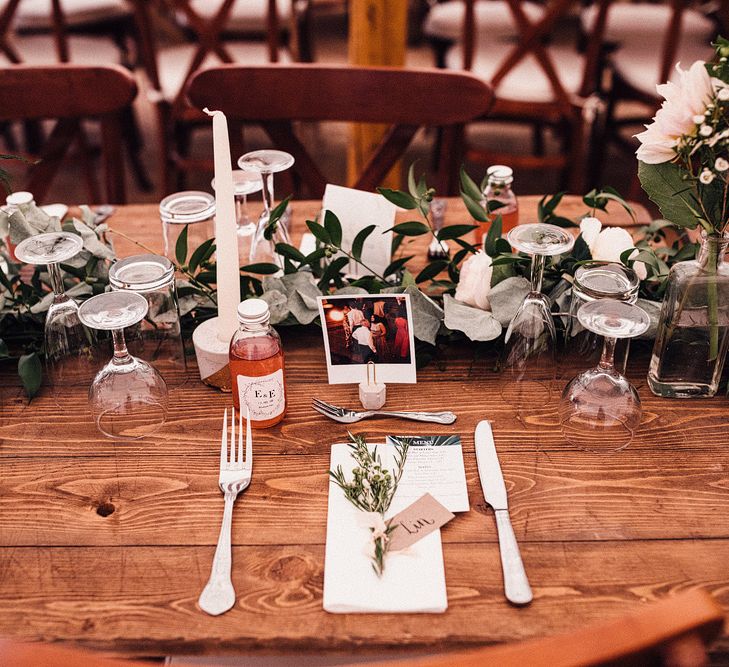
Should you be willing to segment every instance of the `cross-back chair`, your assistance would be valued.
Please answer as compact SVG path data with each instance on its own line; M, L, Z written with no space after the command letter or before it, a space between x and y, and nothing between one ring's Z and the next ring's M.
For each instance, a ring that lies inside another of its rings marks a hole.
M462 124L485 113L491 101L491 92L488 86L472 75L433 69L404 69L379 67L300 65L226 66L202 71L194 76L187 91L193 106L223 111L233 123L259 123L277 148L290 152L297 159L293 169L310 196L322 197L327 181L311 154L296 133L293 121L325 121L388 124L389 129L351 187L370 191L378 186L403 153L420 127L443 127L445 136L441 146L437 180L442 192L453 191L461 158L460 139Z
M264 12L266 40L265 44L250 42L246 40L228 41L228 36L245 37L246 33L237 22L242 5L240 0L218 0L214 3L207 0L165 0L170 10L178 16L182 16L194 41L165 48L159 48L156 37L148 27L152 24L151 12L145 0L133 0L140 18L140 26L145 27L143 45L145 67L152 91L150 97L156 107L159 123L160 151L161 157L160 174L165 194L184 186L184 174L189 171L210 170L212 162L190 155L192 134L201 124L206 125L208 120L199 110L191 107L185 96L185 90L192 76L201 69L219 64L285 62L299 57L287 50L281 42L281 13L278 6L291 0L258 0L254 4ZM287 20L294 23L307 14L308 0L303 0L292 7Z
M696 60L710 60L713 54L711 43L720 30L722 11L712 17L699 10L697 3L686 0L664 0L657 2L611 2L605 16L604 39L610 54L607 62L612 76L610 85L606 91L608 102L604 137L601 143L611 142L627 153L632 154L637 149L638 142L622 132L626 127L639 132L655 113L662 101L656 91L656 85L676 77L675 65L678 61L686 69ZM592 30L598 10L597 5L591 5L582 11L580 17L582 28L587 34ZM630 197L639 196L639 184L635 177ZM723 0L716 5L726 13L729 3ZM598 174L602 163L596 159L594 166Z
M118 66L88 66L60 64L52 66L13 65L0 69L0 122L55 119L56 123L44 144L36 162L29 167L22 187L33 193L37 201L42 202L51 185L52 181L69 149L74 143L79 144L89 153L82 122L92 119L99 120L101 131L101 156L105 187L103 192L90 190L90 201L97 203L124 203L126 198L122 144L122 113L134 100L137 90L136 82L125 68ZM84 170L93 171L93 166L84 161Z
M533 150L527 153L506 152L501 145L485 149L469 142L467 153L468 160L490 164L495 162L510 164L517 170L561 170L563 184L576 192L584 189L585 163L592 124L599 109L596 95L601 64L603 22L608 0L598 0L599 13L585 50L581 53L577 47L577 39L571 39L565 28L577 4L576 0L553 0L537 11L533 2L526 0L502 0L500 13L507 8L515 31L513 39L491 39L486 24L480 30L476 17L475 0L463 0L465 4L461 40L447 51L444 62L449 69L461 69L469 71L486 81L494 89L494 103L487 119L521 124L535 129ZM542 131L544 127L553 128L560 143L559 151L551 153L545 150Z

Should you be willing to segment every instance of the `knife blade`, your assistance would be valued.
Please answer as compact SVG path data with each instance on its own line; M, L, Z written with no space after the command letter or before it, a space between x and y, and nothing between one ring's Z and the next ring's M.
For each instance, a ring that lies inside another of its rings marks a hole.
M533 597L510 520L506 489L495 447L490 421L484 420L477 425L475 435L475 447L479 476L485 500L494 510L497 526L506 600L518 605L525 605L531 603Z

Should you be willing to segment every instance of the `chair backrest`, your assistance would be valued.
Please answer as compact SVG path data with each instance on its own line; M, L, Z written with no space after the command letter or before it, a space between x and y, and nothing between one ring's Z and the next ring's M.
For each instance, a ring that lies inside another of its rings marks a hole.
M574 632L520 643L441 655L432 657L382 663L369 663L368 667L479 667L495 664L499 667L566 667L609 666L640 667L646 665L664 665L672 667L700 667L706 664L706 648L722 631L725 619L723 610L711 596L703 590L696 589L651 605L637 613L578 630Z
M301 65L275 65L254 67L224 66L199 72L191 81L187 93L193 105L222 111L231 119L241 122L257 122L264 128L276 147L291 153L296 159L294 170L309 188L311 196L322 196L327 181L294 131L291 121L340 121L389 125L388 130L352 186L359 189L371 190L378 186L403 153L420 127L445 127L438 172L442 191L453 189L445 181L446 177L455 174L460 160L459 131L463 124L487 112L492 97L490 87L469 74L432 69L407 69L375 67Z
M530 18L534 4L531 0L503 0L513 18L516 31L512 43L501 41L500 46L503 53L489 80L498 100L500 85L525 58L532 56L548 81L552 94L551 102L561 108L565 114L574 108L574 92L567 89L560 72L560 67L555 61L547 45L557 35L579 5L578 0L555 0L545 4L544 11L536 18ZM587 40L581 82L577 94L584 99L597 89L602 51L602 36L605 24L605 16L610 0L597 0L596 4L599 8L598 17ZM476 21L475 0L464 0L466 6L461 44L463 69L470 70L474 63L474 55L480 40L489 38L488 30L479 31Z
M102 152L106 189L106 200L110 203L123 203L125 199L124 165L122 160L120 112L134 100L137 92L136 82L127 70L119 66L84 66L61 64L53 66L37 66L15 65L0 69L0 122L53 119L57 121L42 149L39 162L30 166L25 188L34 193L38 201L42 200L49 188L52 180L69 148L76 141L84 141L80 123L85 119L99 119L101 126Z

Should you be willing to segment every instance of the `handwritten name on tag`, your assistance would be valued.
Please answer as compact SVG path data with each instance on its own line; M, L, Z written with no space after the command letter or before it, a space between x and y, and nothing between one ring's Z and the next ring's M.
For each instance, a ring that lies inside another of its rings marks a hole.
M390 522L390 526L395 528L390 535L389 551L395 551L405 549L424 537L438 529L454 518L454 514L447 509L431 495L427 493L394 516Z

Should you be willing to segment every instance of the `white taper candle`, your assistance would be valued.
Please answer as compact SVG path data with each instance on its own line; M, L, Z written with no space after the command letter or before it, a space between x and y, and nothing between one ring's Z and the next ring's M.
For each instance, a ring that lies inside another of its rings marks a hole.
M216 211L215 222L215 236L217 263L217 280L218 326L217 335L220 340L230 340L237 327L237 308L241 299L240 295L239 264L235 200L227 119L222 111L209 111L206 107L204 111L213 118L213 133Z

